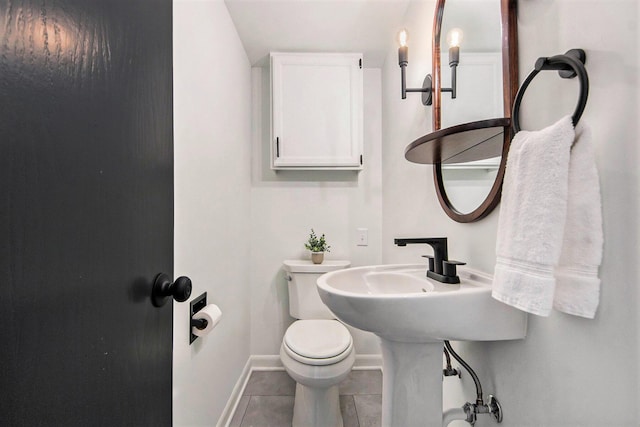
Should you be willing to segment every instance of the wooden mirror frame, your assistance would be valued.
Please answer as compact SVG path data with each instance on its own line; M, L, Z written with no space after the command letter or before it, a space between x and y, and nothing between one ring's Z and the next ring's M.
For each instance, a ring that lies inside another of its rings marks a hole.
M447 196L443 179L441 163L435 163L433 170L438 198L443 209L449 217L458 222L465 223L477 221L485 217L496 207L500 200L503 180L509 147L512 138L511 121L511 110L518 87L518 55L517 24L517 0L500 0L501 4L502 69L503 79L503 104L504 116L509 122L504 128L504 136L501 161L496 178L489 193L480 206L470 213L462 213L456 210ZM433 71L433 124L434 132L441 129L441 90L442 84L440 47L442 22L446 0L437 0L433 26L433 42L432 51Z

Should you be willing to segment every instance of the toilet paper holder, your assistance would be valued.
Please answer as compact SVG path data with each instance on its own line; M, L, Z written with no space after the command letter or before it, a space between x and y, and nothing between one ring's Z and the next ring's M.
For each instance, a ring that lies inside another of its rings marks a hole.
M193 319L192 317L190 324L192 327L196 327L197 329L201 330L205 329L208 325L208 323L206 319Z
M208 324L207 320L203 319L193 319L194 314L195 314L207 306L207 293L205 292L190 302L189 319L189 325L190 345L199 337L192 333L192 327L196 327L196 328L201 330L206 328Z

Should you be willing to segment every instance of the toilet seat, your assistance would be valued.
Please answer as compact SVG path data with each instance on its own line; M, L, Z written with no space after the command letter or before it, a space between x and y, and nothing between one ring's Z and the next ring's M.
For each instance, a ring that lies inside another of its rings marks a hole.
M334 364L343 360L352 352L353 342L351 335L346 327L336 320L297 320L286 331L283 342L283 347L286 353L294 360L308 365L319 366Z

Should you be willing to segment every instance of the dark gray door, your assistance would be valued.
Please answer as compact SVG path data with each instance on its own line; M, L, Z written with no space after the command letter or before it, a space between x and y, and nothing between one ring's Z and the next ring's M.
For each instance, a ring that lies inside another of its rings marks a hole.
M0 392L0 426L171 426L172 306L154 308L149 299L153 278L160 272L173 274L172 9L171 0L0 0Z

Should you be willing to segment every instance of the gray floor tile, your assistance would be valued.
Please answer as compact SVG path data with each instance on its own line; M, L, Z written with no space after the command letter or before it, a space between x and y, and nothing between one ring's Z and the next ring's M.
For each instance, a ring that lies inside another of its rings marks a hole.
M294 396L251 396L240 427L291 427L293 415Z
M359 427L359 423L358 420L354 401L353 396L349 395L340 395L340 407L343 419L343 427Z
M340 385L340 394L348 395L361 394L382 394L382 374L380 370L353 370L345 380Z
M230 427L290 427L293 416L293 409L295 389L295 382L283 371L255 371L251 375L231 422ZM381 407L382 375L379 370L363 370L361 371L352 371L340 386L340 407L343 415L344 427L381 427Z
M381 427L381 410L382 396L378 394L376 395L355 395L353 396L360 427Z
M253 371L244 392L244 395L257 396L293 396L295 393L295 381L284 371Z
M243 418L250 400L250 396L242 396L237 406L232 419L228 427L240 427Z

